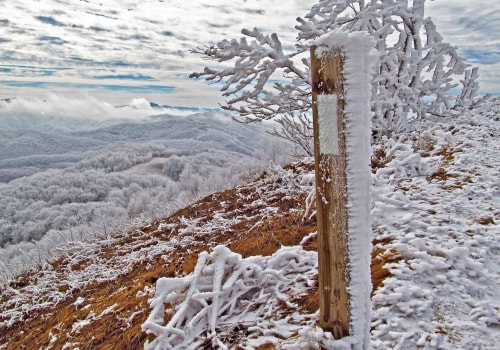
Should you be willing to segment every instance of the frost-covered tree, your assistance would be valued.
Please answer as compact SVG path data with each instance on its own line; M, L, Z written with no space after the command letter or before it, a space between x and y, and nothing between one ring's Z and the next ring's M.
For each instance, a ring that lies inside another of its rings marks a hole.
M209 81L222 83L221 91L227 99L222 108L239 114L241 121L250 122L273 118L281 124L281 130L273 131L277 135L292 140L307 153L311 154L310 139L312 135L312 127L308 112L310 108L311 96L309 73L309 47L312 41L334 30L367 32L374 37L379 56L372 82L372 108L374 115L373 125L377 134L399 132L409 128L409 120L423 118L427 114L444 115L458 109L469 108L485 98L478 98L477 68L470 69L462 57L458 55L456 48L444 42L432 20L424 16L425 0L320 0L304 18L299 18L297 43L293 48L285 49L277 34L266 35L257 29L241 31L244 36L238 40L223 40L213 46L197 50L207 57L222 63L232 63L216 69L205 68L203 72L193 73L190 77L203 77Z

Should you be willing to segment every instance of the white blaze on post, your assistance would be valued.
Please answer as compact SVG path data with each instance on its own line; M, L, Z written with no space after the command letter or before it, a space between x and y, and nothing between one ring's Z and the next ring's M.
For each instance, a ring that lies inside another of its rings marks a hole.
M320 153L323 154L340 155L340 149L338 131L337 95L333 94L329 95L318 95L317 99L318 119L319 143Z

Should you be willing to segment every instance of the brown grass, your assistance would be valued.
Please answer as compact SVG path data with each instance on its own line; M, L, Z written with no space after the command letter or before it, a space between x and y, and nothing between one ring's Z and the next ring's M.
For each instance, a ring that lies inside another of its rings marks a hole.
M402 260L403 258L396 250L392 249L387 249L384 247L377 247L372 250L371 269L372 291L372 296L377 289L383 286L383 283L385 279L391 276L390 271L384 266L389 263L394 263Z
M471 176L465 176L462 174L449 172L446 168L448 168L450 164L452 164L455 158L455 153L462 152L453 148L449 145L448 145L440 149L435 152L435 155L442 157L442 163L440 167L430 175L426 178L430 182L437 182L441 183L442 188L451 191L457 189L462 189L464 185L472 182Z
M493 217L482 217L478 219L477 222L482 225L494 225L495 223Z
M67 342L78 343L81 349L139 349L145 340L145 335L140 332L140 327L147 317L147 296L138 297L137 293L144 290L145 285L151 286L152 277L162 273L159 269L148 271L138 269L131 273L120 277L114 282L93 285L79 293L79 297L85 298L84 307L75 305L76 297L71 298L61 303L54 309L44 310L37 315L31 315L29 321L19 324L8 330L2 330L0 337L3 343L9 343L7 349L40 349L51 345L55 349L61 349ZM75 323L90 317L92 312L99 319L86 326L73 330ZM108 308L114 306L110 312L102 313ZM51 338L56 340L51 342Z
M403 258L395 249L388 249L383 246L381 247L376 247L372 252L371 267L372 297L376 290L383 286L383 283L385 279L391 276L390 272L385 266L386 264L401 261ZM300 305L301 309L309 313L315 313L319 308L319 293L317 280L315 284L310 290L308 294L293 299L294 302ZM384 245L388 243L390 242L385 242Z
M153 287L158 278L190 273L194 270L199 253L217 244L226 244L229 248L245 257L255 255L270 255L283 245L298 245L303 237L316 230L316 221L304 222L302 216L305 193L295 196L275 195L266 199L266 206L277 206L279 215L271 217L260 217L246 205L259 198L252 184L244 187L225 191L211 195L177 212L167 219L157 221L139 231L124 234L121 241L111 247L104 248L98 255L103 259L122 254L131 243L135 250L154 243L149 238L153 237L159 240L168 240L179 233L183 226L180 218L198 218L202 224L211 220L217 211L232 215L245 215L248 219L222 231L198 238L190 247L180 247L166 259L156 256L148 263L136 264L129 272L120 276L114 281L103 283L91 283L84 290L74 291L73 296L53 307L43 309L36 314L27 315L26 321L18 323L8 329L0 328L0 344L8 344L4 349L40 349L44 348L61 349L68 341L83 349L141 349L147 337L140 329L149 314L148 295L140 293L147 287ZM402 258L396 251L377 247L372 254L372 281L375 291L390 274L384 265ZM314 285L307 294L295 300L303 310L312 313L319 309L318 286ZM89 324L78 329L73 329L76 322L90 318L91 311L95 316ZM22 276L11 285L19 288L29 283L27 276ZM54 269L63 268L67 261L63 257L52 263ZM172 230L157 230L161 223L175 224ZM317 249L316 239L311 239L304 248L313 250ZM74 305L77 297L83 297L86 301L80 306ZM275 349L273 344L261 345L260 350Z
M293 298L293 302L299 305L302 310L308 313L313 313L319 310L319 288L318 290L319 285L317 279L316 279L315 283L308 292L307 294Z
M385 148L382 145L381 147L373 150L373 153L371 157L371 168L373 173L376 173L377 169L384 168L389 161L391 160L387 155Z

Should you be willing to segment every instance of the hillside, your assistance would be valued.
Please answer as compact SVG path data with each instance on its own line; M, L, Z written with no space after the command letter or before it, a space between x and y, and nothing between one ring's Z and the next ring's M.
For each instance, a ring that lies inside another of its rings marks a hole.
M139 328L148 314L147 300L151 295L156 280L162 276L176 276L192 272L199 253L222 243L245 256L261 254L270 255L282 245L298 245L303 237L314 231L314 222L302 223L302 209L308 186L298 184L299 175L311 170L310 164L306 169L298 166L284 170L264 174L262 178L250 184L209 196L176 213L172 216L135 231L116 235L85 246L76 244L60 252L65 256L54 262L41 268L39 272L22 276L2 290L1 339L10 349L37 348L50 345L56 349L69 342L82 348L117 348L117 341L122 342L118 348L135 348L146 339ZM308 248L314 248L313 243L308 243Z
M334 341L317 329L317 300L315 240L315 219L306 199L312 188L312 163L306 161L270 169L253 182L208 196L166 218L139 229L99 238L91 243L72 243L59 248L59 259L49 264L40 260L40 268L2 285L0 309L0 349L140 349L147 340L159 348L185 348L189 343L195 348L250 348L269 349L342 348L346 345ZM500 100L494 99L477 109L452 118L436 117L418 125L417 131L374 145L372 222L373 234L372 272L372 347L376 349L478 349L493 349L500 340L500 256L499 252L500 194L500 117ZM228 278L240 294L223 293L219 288L217 303L206 303L207 314L196 308L210 292L214 299L217 278ZM172 314L151 310L168 299L177 312ZM164 287L176 283L181 287L175 297L160 294ZM221 255L228 273L217 277L217 264ZM190 325L188 315L196 316L198 321ZM190 286L204 284L205 289L193 290ZM235 322L234 314L248 317Z
M240 184L243 177L260 172L272 161L285 163L285 159L271 158L289 150L288 144L267 134L262 127L234 123L227 113L215 112L185 116L172 116L158 110L159 115L128 120L125 111L122 119L102 118L99 124L84 118L55 118L50 115L14 117L17 121L17 130L9 129L9 118L0 117L0 255L8 267L9 275L16 274L39 255L51 259L54 246L68 241L92 239L96 231L117 231L139 222L143 223L167 216L207 194ZM0 267L0 284L6 276Z

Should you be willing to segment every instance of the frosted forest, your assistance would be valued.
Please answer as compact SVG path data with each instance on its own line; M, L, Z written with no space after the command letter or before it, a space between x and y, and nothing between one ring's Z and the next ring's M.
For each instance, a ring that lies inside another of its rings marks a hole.
M30 261L32 255L50 256L54 247L69 241L93 239L154 218L164 216L206 194L233 186L251 177L274 162L284 163L291 151L290 145L269 136L261 128L234 123L226 113L217 113L182 116L167 115L158 110L158 115L145 118L142 122L107 121L103 127L96 127L97 122L38 118L36 130L32 129L33 117L15 118L17 125L13 126L11 120L3 118L0 160L1 167L0 200L0 242L3 261L14 272ZM65 123L70 125L67 131Z

